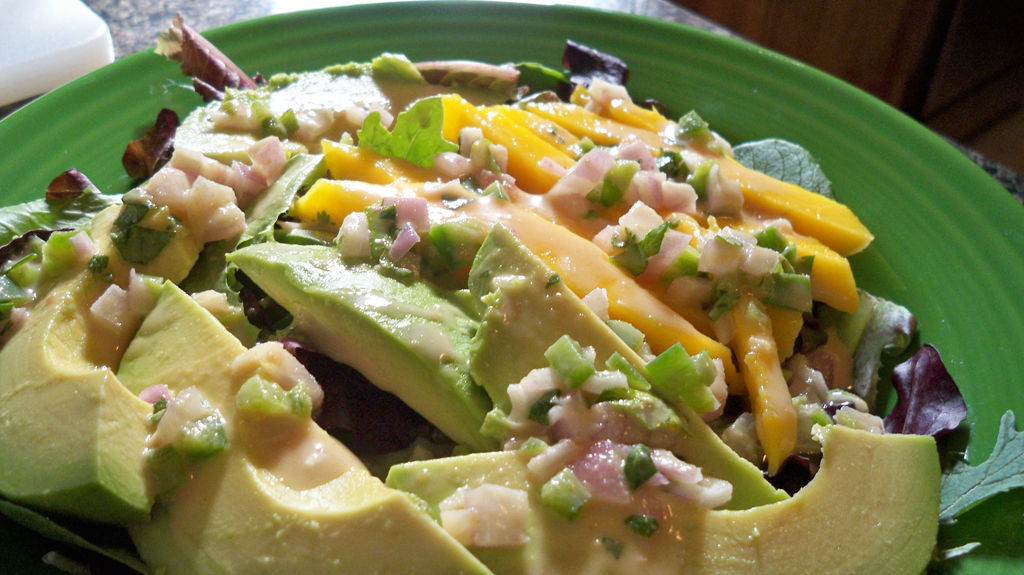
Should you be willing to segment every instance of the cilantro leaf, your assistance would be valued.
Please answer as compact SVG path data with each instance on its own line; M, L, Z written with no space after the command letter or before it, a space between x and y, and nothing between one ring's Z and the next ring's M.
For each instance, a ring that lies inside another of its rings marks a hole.
M393 129L389 132L382 124L380 112L373 112L367 117L357 135L359 147L369 149L382 155L403 159L422 167L429 167L433 165L434 158L438 153L458 151L458 146L444 138L441 131L443 122L443 105L440 97L431 97L419 100L396 118Z
M827 197L833 198L831 183L816 161L807 150L796 144L780 139L766 139L739 144L733 150L735 159L748 168L764 173L779 180L794 184Z
M987 460L975 466L971 466L963 461L958 462L943 478L940 500L940 522L953 522L960 513L978 503L994 495L1024 486L1024 433L1016 431L1015 417L1012 411L1007 411L1001 419L1000 426L994 449Z

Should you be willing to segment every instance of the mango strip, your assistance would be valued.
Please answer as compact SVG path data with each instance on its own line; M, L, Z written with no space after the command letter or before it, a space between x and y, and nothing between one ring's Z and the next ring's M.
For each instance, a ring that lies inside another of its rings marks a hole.
M573 157L543 139L528 127L520 124L501 107L479 108L471 104L460 96L452 94L442 96L444 108L444 123L442 131L444 137L453 141L458 141L459 132L463 127L471 126L480 128L484 137L496 144L504 146L508 151L508 173L514 177L518 186L529 193L545 194L561 177L541 167L541 162L545 157L568 170L575 162Z
M773 336L771 320L762 306L756 299L748 295L743 297L730 312L735 330L732 345L740 364L742 378L750 398L751 409L755 419L755 428L766 457L769 474L775 474L795 447L797 431L796 415L786 381L781 369L778 352Z
M724 157L719 161L719 168L724 176L739 181L742 189L746 206L784 217L792 223L794 229L800 234L813 237L845 257L860 252L875 238L847 206L821 195L792 184L786 183L745 167L733 159Z
M322 144L325 162L331 178L337 180L360 180L374 184L387 184L395 181L420 182L435 180L437 176L431 171L401 159L384 156L372 151L352 145L324 140Z
M797 258L813 257L814 261L810 273L812 296L813 300L822 302L838 310L853 314L859 306L859 297L854 276L848 259L831 249L814 238L789 233L785 235L786 239L796 245ZM744 222L730 222L730 226L749 233L755 233L760 227Z
M305 222L318 222L325 217L338 226L349 213L360 211L378 203L384 198L402 194L394 187L354 180L336 180L320 179L308 191L294 203L290 214Z
M636 104L628 96L624 98L613 98L606 104L601 106L602 115L620 123L656 133L661 131L672 123L658 112L652 109L644 108ZM589 92L581 86L577 86L571 97L571 103L582 108L593 100Z
M573 147L578 146L580 138L550 119L523 108L502 105L501 109L517 122L533 131L535 134L567 155L574 156L576 152Z
M685 319L649 292L638 285L634 279L610 260L605 252L590 241L532 212L513 205L504 205L498 210L488 208L486 199L468 204L464 209L468 214L492 223L500 222L512 230L523 244L555 271L575 293L582 296L598 288L605 288L609 301L609 315L613 318L631 323L646 334L648 342L656 353L678 342L692 355L705 348L711 356L722 360L727 381L737 381L736 371L729 348L701 332Z
M658 150L666 144L657 133L621 123L575 105L562 103L536 103L525 105L526 110L555 122L578 137L587 137L598 145L611 146L634 138L644 142L648 147Z

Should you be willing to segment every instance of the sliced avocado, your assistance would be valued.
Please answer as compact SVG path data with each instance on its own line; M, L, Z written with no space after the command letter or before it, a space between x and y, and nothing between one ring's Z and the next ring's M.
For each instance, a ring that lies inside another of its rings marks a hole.
M248 374L232 370L232 361L246 350L211 314L172 284L166 284L152 313L146 319L123 357L120 374L133 389L163 384L177 391L194 385L226 418L230 435L229 451L193 465L185 482L159 499L150 521L137 523L129 529L141 556L152 567L170 575L288 573L459 573L487 575L490 571L429 518L407 494L388 488L370 474L354 455L309 419L255 419L235 409L235 394Z
M225 368L225 364L245 351L245 347L210 313L174 284L167 282L164 286L153 309L144 320L122 356L118 377L127 388L136 394L151 386L164 384L174 393L193 386L202 389L205 398L221 409L228 405L241 382L231 378Z
M0 351L0 494L12 500L44 510L103 522L122 523L147 519L153 497L146 478L144 450L152 407L125 388L110 369L91 359L90 340L102 336L88 317L90 304L108 285L89 275L80 275L53 288L31 311L27 321Z
M172 226L173 235L156 257L145 263L129 263L122 258L118 250L111 242L110 233L123 207L119 205L105 209L94 218L89 229L89 234L93 239L97 252L108 256L108 269L118 284L125 285L130 268L134 268L137 273L165 278L177 283L186 277L198 258L203 246L195 237L187 226L177 223Z
M634 358L636 353L588 307L535 255L519 242L508 228L499 224L493 227L478 251L469 275L469 289L475 298L490 303L483 314L480 328L473 340L473 351L470 366L471 373L477 383L486 389L496 406L508 412L509 402L506 387L519 381L532 370L549 366L544 352L564 335L596 350L596 364L602 365L614 351Z
M476 381L485 387L497 406L508 406L507 386L518 382L532 369L548 366L543 352L565 333L583 345L595 348L599 366L614 352L618 352L636 368L642 370L645 363L621 338L570 290L556 276L541 260L516 239L510 230L499 224L494 227L479 250L469 276L470 291L478 298L491 303L482 316L481 328L473 342L471 372ZM692 409L680 403L674 407L682 421L683 430L672 450L690 462L701 467L707 475L733 483L733 498L726 506L731 509L742 509L786 499L787 495L769 484L759 469L732 451ZM652 401L640 402L619 402L622 409L652 405ZM640 420L647 420L650 414L638 413Z
M348 66L336 66L323 71L316 71L272 77L267 87L232 93L223 102L218 101L197 109L183 120L175 135L176 144L226 163L233 161L249 162L248 148L265 135L262 130L252 132L216 130L212 114L220 108L231 106L233 100L259 102L256 107L276 122L289 111L297 117L324 112L329 113L327 131L308 141L295 141L299 133L281 139L289 156L308 151L318 151L321 138L337 141L345 129L355 130L359 125L348 125L339 110L360 109L365 111L383 109L396 115L416 99L452 91L452 88L425 83L418 74L410 78L383 69L371 70L369 66L353 64ZM474 104L499 104L507 99L503 94L473 86L459 86L460 93Z
M590 500L572 523L540 505L540 484L532 480L526 466L528 456L516 450L407 463L392 468L386 484L421 497L437 517L439 503L460 488L490 483L527 490L530 498L529 542L522 546L497 549L470 548L496 573L576 574L583 564L594 573L701 574L855 574L919 575L928 563L937 533L940 472L934 441L927 436L881 435L832 425L823 431L823 465L814 479L791 499L741 511L704 510L680 501L661 501L670 507L657 519L662 525L650 536L642 536L624 523L631 509ZM603 542L612 542L621 554L613 554Z
M470 342L477 328L476 321L422 282L406 284L381 274L371 267L346 265L335 248L265 243L246 247L229 255L228 259L270 296L293 315L295 330L316 344L320 352L356 369L375 385L397 396L454 440L477 450L493 449L496 443L478 432L491 405L485 392L470 379L468 366Z

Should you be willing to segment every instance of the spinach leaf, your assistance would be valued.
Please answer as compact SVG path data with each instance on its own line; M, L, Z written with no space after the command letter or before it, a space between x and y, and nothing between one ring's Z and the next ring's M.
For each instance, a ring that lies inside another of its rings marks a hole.
M398 115L390 132L382 125L380 112L373 112L366 119L357 134L359 147L369 149L382 155L403 159L423 167L433 166L434 157L440 152L453 152L458 150L458 146L444 138L441 131L443 122L443 105L440 97L430 97L419 100L406 110Z
M807 150L796 144L780 139L765 139L736 145L733 150L735 159L748 168L762 172L779 180L794 184L833 199L831 183L816 161Z

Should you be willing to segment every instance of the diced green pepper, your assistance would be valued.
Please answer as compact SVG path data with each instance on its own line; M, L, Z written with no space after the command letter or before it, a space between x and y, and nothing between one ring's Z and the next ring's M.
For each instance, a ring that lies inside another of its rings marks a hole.
M544 484L541 488L541 503L549 509L565 517L571 521L576 518L591 496L589 492L570 469L565 468Z
M625 460L624 467L624 473L627 481L632 489L636 489L656 474L659 471L652 460L650 448L643 444L637 444L632 447Z
M567 335L563 335L544 352L545 357L558 378L571 389L581 386L589 377L595 373L596 369L592 363L585 355L579 343Z
M708 386L714 381L716 370L708 353L704 349L692 358L680 344L676 343L648 363L646 368L655 393L667 401L683 401L698 413L710 412L717 407L717 401Z

